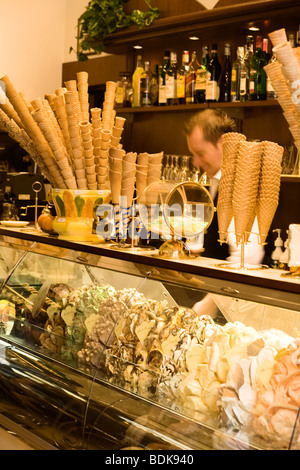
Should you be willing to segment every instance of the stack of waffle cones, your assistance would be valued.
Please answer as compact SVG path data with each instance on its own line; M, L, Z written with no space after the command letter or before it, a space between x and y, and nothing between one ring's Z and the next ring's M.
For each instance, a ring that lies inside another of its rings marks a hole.
M287 39L285 29L280 29L268 34L273 44L273 52L277 60L265 66L265 70L277 95L278 101L283 110L284 117L287 121L297 149L300 150L300 106L299 99L295 98L295 85L300 78L300 56L298 48L292 48Z
M279 200L281 164L284 148L275 143L266 141L262 143L263 145L263 149L259 190L259 195L257 205L257 218L261 243L265 243L267 235L277 208Z
M136 173L136 162L137 154L134 152L126 153L123 159L122 166L121 192L122 204L126 208L130 207L133 201L134 193L135 189Z
M226 241L228 228L233 217L233 210L232 203L234 183L235 179L237 158L239 150L239 146L241 142L246 140L245 136L241 134L232 132L223 135L222 147L223 151L223 157L221 167L222 177L220 181L217 207L217 211L219 230L219 237L221 242Z
M85 175L87 182L88 189L92 190L96 190L97 188L96 171L93 152L93 145L91 127L90 121L86 120L79 122L79 127L81 136L81 140L83 149L84 164L85 170Z
M140 153L137 158L136 175L136 187L138 200L140 198L143 192L147 186L147 178L148 166L149 154L147 153Z
M109 151L109 176L111 192L112 202L114 205L119 204L121 193L122 172L123 164L123 159L125 155L125 150L121 149L117 149L112 147Z
M133 202L135 189L136 175L136 162L137 154L134 152L130 152L126 153L123 149L112 147L109 150L109 177L111 192L112 202L115 208L115 217L116 237L119 238L119 216L121 213L122 225L122 232L126 238L130 207Z
M260 142L245 142L240 143L237 160L235 180L234 184L232 204L235 227L236 240L238 244L243 241L247 242L255 219L258 193L258 187L261 162L261 155L262 151Z
M134 195L136 178L136 162L137 154L134 152L130 152L126 153L125 150L112 147L109 150L109 177L113 204L119 204L122 199L122 207L129 207L132 203Z
M57 88L54 93L46 95L46 99L39 99L29 102L23 94L17 92L7 76L2 77L6 93L0 104L0 127L4 130L24 148L39 167L52 186L61 189L109 189L108 162L108 151L113 144L117 149L122 147L121 140L125 119L116 115L114 108L116 83L111 81L107 82L103 111L99 108L92 108L90 117L88 87L88 74L84 72L78 72L77 80L70 80L65 83L65 87Z
M148 154L148 158L147 179L147 185L148 185L160 179L161 177L161 168L163 156L163 152L159 152L161 153L152 154Z
M147 186L161 178L161 168L163 156L163 152L151 154L145 152L139 154L137 158L136 184L137 196L139 198Z
M227 237L229 224L234 219L236 242L238 243L247 242L256 216L257 217L260 237L260 242L264 244L278 205L280 185L281 165L284 148L275 143L266 141L260 142L247 142L244 135L236 133L228 133L223 136L223 159L221 169L222 174L220 179L217 209L220 241L225 241Z

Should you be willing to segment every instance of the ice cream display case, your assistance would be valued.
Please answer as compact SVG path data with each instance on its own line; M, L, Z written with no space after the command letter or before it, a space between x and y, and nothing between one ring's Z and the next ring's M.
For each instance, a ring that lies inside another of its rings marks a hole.
M273 270L265 270L260 273L237 273L218 268L214 260L163 260L149 254L136 254L111 250L104 245L82 244L1 228L0 233L1 326L0 347L0 426L15 432L37 449L135 450L272 449L300 449L299 427L300 325L300 285L298 279L285 278ZM198 316L192 309L193 303L209 297L216 304L218 313L212 318L208 313Z

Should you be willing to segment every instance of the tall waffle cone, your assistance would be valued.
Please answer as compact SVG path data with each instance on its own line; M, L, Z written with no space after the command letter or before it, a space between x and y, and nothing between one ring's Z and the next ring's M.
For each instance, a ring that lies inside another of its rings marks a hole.
M262 143L254 142L241 142L237 159L236 174L234 185L232 204L235 226L236 241L239 243L243 240L247 241L254 220L257 203L259 178L261 163L261 158L263 147Z
M280 44L285 43L287 42L287 38L285 29L284 28L280 28L282 29L276 30L268 34L269 37L274 47Z
M281 164L284 148L275 143L266 141L264 143L264 149L262 157L262 165L259 189L259 194L257 206L257 218L261 243L265 243L266 238L277 208L279 199L281 167Z
M233 216L232 199L238 152L240 143L246 140L246 137L242 134L231 132L230 133L224 134L222 143L223 155L221 170L222 175L220 180L218 201L217 206L217 211L219 230L219 237L221 241L225 241L227 235L227 231Z

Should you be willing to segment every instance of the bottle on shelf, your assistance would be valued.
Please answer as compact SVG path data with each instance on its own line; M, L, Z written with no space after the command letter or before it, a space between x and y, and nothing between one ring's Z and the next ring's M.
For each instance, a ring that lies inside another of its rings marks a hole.
M158 95L159 91L158 86L158 65L157 63L154 67L151 80L150 79L149 88L149 96L150 104L153 106L157 106L158 104Z
M296 47L300 47L300 25L299 28L296 34Z
M139 107L141 106L140 95L140 78L143 73L144 73L144 69L142 63L142 56L138 54L137 59L137 63L132 78L133 96L132 107Z
M225 45L224 52L224 56L225 58L224 62L224 66L221 73L219 84L220 92L219 101L222 102L230 102L231 100L231 51L230 44L226 43Z
M250 70L250 66L252 58L254 51L254 39L252 35L247 35L246 38L246 45L244 46L245 52L245 60Z
M115 107L131 107L132 103L132 92L131 77L131 73L125 72L121 72L120 75L118 82L117 80L116 94Z
M266 91L267 89L267 100L273 99L277 99L277 95L272 85L272 83L270 79L267 74ZM276 60L275 54L273 54L269 61L269 63L275 62Z
M191 62L189 63L187 76L186 79L186 103L188 104L195 103L196 101L195 95L196 79L197 73L200 67L200 65L197 58L197 54L196 51L193 51L192 54Z
M126 72L124 85L125 89L123 107L131 107L132 105L133 96L132 79L132 75L130 72Z
M288 40L292 48L296 47L295 46L295 38L294 34L289 34L288 36Z
M256 48L251 60L250 69L250 81L249 86L250 100L254 101L259 100L266 100L266 73L263 66L267 65L267 61L262 49L262 37L257 35L256 40Z
M195 102L198 103L204 103L206 100L206 92L207 70L210 58L209 59L209 55L208 46L203 46L202 51L202 60L201 64L196 73L195 94Z
M159 66L159 72L158 81L159 87L158 102L159 106L165 106L167 102L166 97L166 73L168 69L169 71L170 65L170 52L171 51L167 50L164 53L164 58L163 65Z
M263 41L263 52L268 63L270 61L271 55L269 51L269 40L268 38L264 38Z
M177 53L175 52L171 52L170 57L171 55L170 62L170 66L166 73L166 99L167 105L177 105L178 103L177 92L177 69L178 71L177 62Z
M142 107L149 106L151 106L150 95L149 97L150 86L150 82L152 78L152 73L150 70L150 63L149 61L145 61L144 66L144 71L141 75L140 78L140 103Z
M218 101L219 97L219 86L218 84L221 73L221 66L218 57L218 48L217 44L212 44L211 57L208 67L208 71L209 73L207 77L206 86L206 102L214 102Z
M182 54L182 63L180 67L178 68L177 77L177 96L178 104L185 104L186 102L186 80L188 72L189 66L189 51L184 50Z
M123 106L124 96L124 88L123 84L124 78L124 74L122 71L119 75L119 78L117 82L116 90L115 107L121 107Z
M248 101L249 97L249 69L247 64L245 61L245 55L244 47L240 46L237 49L237 57L232 66L231 81L231 102L243 102Z

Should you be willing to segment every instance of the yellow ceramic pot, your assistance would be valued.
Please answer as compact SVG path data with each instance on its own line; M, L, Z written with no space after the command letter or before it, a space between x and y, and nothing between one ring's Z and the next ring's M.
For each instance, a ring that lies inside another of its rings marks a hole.
M104 240L92 232L94 212L96 207L101 204L110 202L111 194L109 190L90 190L52 189L52 199L57 214L53 222L53 230L59 234L59 238L72 241L103 242Z

